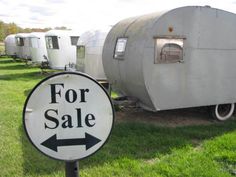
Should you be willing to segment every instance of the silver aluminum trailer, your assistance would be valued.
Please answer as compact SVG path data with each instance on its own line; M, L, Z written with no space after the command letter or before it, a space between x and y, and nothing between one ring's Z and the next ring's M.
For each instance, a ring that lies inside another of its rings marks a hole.
M102 51L105 39L108 32L99 30L95 30L97 31L88 31L82 34L79 39L77 45L77 55L76 68L77 70L85 73L93 77L98 80L102 81L106 81L107 80L104 72L102 61Z
M5 45L5 53L7 56L14 57L16 56L17 50L16 42L15 38L15 34L11 34L7 36L4 41Z
M29 33L18 33L17 35L16 33L15 39L16 37L17 52L17 54L16 52L18 58L26 59L28 59L26 60L31 59L30 50L30 41L28 35L29 37Z
M29 37L30 43L30 53L32 58L32 62L35 63L41 64L43 61L46 62L48 57L47 55L47 51L45 37L45 33L43 32L34 32L30 33L28 37Z
M214 116L220 120L226 120L233 114L236 97L236 35L235 31L236 21L236 15L232 13L218 9L208 7L194 6L187 6L164 12L151 14L138 17L131 18L121 21L113 27L106 38L103 50L103 62L105 73L113 87L122 92L126 95L138 98L140 105L145 109L155 111L193 107L216 105L212 110Z
M69 66L75 66L76 62L76 45L78 41L79 37L79 35L75 32L68 30L51 30L47 32L46 32L45 36L46 40L46 44L48 56L49 64L52 69L58 69L62 70Z

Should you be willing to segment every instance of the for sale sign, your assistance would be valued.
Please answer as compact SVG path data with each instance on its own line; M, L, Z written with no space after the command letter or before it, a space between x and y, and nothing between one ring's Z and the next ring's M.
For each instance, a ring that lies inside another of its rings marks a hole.
M29 95L25 103L23 114L23 119L24 127L28 137L34 146L40 151L46 155L56 159L67 161L73 161L81 159L91 155L101 148L105 143L110 135L113 124L114 116L114 112L111 100L105 89L96 81L85 74L72 72L63 72L50 76L38 83Z

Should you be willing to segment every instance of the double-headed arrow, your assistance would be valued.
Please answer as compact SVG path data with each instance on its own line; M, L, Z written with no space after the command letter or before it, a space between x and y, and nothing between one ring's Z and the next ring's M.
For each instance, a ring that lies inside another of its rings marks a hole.
M85 133L85 138L69 139L57 139L57 135L56 134L52 136L40 144L52 150L57 152L57 151L58 146L66 146L81 145L85 145L87 150L95 145L101 141L101 140L87 133Z

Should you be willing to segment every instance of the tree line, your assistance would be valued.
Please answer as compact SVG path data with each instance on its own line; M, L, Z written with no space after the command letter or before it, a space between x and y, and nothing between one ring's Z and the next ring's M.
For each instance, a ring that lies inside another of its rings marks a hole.
M48 27L50 28L22 28L13 22L11 23L6 23L0 20L0 41L4 41L5 38L10 34L22 33L39 32L45 32L52 29L52 28ZM63 26L61 27L55 27L54 29L68 30L66 29L68 28Z

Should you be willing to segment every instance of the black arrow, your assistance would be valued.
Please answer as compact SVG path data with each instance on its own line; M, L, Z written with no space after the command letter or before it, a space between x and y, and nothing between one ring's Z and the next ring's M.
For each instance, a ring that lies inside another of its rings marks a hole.
M57 151L58 146L66 146L81 145L85 145L87 150L95 145L101 141L101 140L87 133L85 133L85 138L69 139L57 139L57 135L56 134L52 136L40 144L52 150L57 152Z

